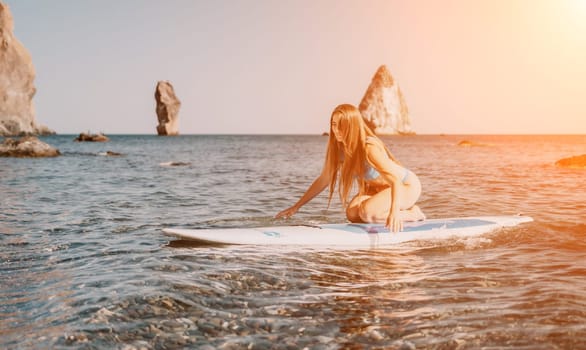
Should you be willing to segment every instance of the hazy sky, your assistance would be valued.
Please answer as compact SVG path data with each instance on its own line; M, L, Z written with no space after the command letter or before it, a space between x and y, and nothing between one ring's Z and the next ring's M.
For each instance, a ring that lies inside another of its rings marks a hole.
M320 133L327 130L331 110L339 103L359 103L374 73L384 63L401 87L408 105L414 130L420 134L457 133L461 134L486 133L524 134L541 133L586 133L586 0L165 0L0 0L9 5L14 17L16 36L31 52L37 75L35 103L37 120L60 133L103 132L107 134L126 133L156 133L154 90L158 80L170 80L181 102L179 129L182 134L218 133L287 134Z

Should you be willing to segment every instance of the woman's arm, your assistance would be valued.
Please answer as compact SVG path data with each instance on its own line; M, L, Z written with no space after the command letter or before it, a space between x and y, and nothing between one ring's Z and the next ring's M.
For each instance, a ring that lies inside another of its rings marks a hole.
M313 182L300 199L292 206L278 213L274 218L288 218L296 213L301 207L314 198L320 193L329 185L330 181L325 171L323 171Z
M393 232L397 232L403 230L403 224L398 214L400 206L398 202L399 198L398 192L399 190L399 175L403 172L402 167L390 159L382 145L368 142L366 145L365 151L367 160L381 175L384 181L388 183L391 187L390 210L386 222L386 226Z

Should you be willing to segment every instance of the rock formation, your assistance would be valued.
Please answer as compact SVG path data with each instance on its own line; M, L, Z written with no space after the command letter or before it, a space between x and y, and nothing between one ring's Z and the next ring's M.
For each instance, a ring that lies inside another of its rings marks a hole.
M173 86L167 81L159 81L157 84L155 93L156 107L156 112L159 124L157 127L157 131L158 135L178 135L178 114L181 103L175 94Z
M122 156L122 154L118 152L110 151L106 151L98 154L102 156L106 156L115 157Z
M457 146L464 147L483 147L490 146L490 144L479 143L477 142L466 140L461 140L457 145Z
M109 141L109 138L102 133L95 134L85 133L80 133L78 137L74 139L74 141L81 142L105 142Z
M41 141L34 136L27 136L19 139L15 139L7 138L0 146L0 157L54 157L60 155L60 151Z
M165 167L169 167L184 166L188 166L192 164L188 162L172 161L171 162L167 162L161 163L158 165Z
M50 134L54 132L36 122L34 108L32 100L36 90L34 84L35 73L30 54L26 49L15 37L13 33L13 21L12 16L7 5L0 2L0 136L42 134Z
M582 154L584 155L575 156L558 160L559 161L556 161L555 165L560 167L578 169L586 169L586 154Z
M376 72L359 106L359 109L368 126L377 134L383 135L396 134L415 134L412 129L407 106L403 94L384 64Z

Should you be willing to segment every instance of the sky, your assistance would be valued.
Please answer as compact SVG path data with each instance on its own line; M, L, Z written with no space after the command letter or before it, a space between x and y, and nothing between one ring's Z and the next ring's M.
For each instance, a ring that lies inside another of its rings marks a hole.
M179 115L180 134L318 134L328 130L331 111L340 103L359 104L377 68L385 64L403 92L409 109L413 130L419 134L586 134L586 0L193 0L56 0L0 0L9 5L14 18L16 36L31 53L36 72L34 101L37 121L64 135L89 131L110 134L154 134L158 123L155 110L154 90L158 80L169 80L182 103Z

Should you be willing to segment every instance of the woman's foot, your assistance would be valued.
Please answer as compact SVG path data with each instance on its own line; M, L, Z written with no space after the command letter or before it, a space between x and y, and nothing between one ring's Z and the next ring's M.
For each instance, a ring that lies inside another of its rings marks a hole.
M425 215L417 205L414 205L414 206L406 210L402 210L400 211L402 219L407 222L414 221L421 221L426 219Z

